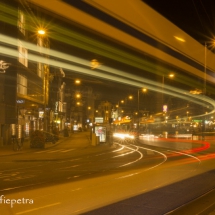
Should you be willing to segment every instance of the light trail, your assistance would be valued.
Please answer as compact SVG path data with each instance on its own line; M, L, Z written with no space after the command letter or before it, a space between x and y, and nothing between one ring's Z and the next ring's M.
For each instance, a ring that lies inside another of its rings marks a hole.
M55 67L59 67L84 74L119 82L137 87L142 87L143 83L149 90L156 91L160 91L160 87L156 85L158 83L141 77L132 75L122 71L103 65L96 71L92 71L89 67L89 61L69 55L52 50L37 46L33 44L21 41L25 47L29 50L34 52L46 54L52 57L56 58L56 60L49 59L49 61L39 56L35 55L29 53L29 61L39 62L50 65ZM78 41L77 47L87 50L118 61L155 74L160 75L165 73L167 69L158 65L157 64L155 69L153 64L139 57L123 51L107 44L98 41L85 35L66 29L53 23L53 34L47 35L49 36L69 44L74 43ZM205 96L197 95L193 95L188 92L171 87L165 85L163 93L183 99L187 100L205 107L211 106L211 110L208 114L214 113L214 109L215 105L213 100ZM1 34L1 44L8 46L13 46L17 49L18 40ZM3 14L7 14L5 18L7 22L11 24L16 24L14 22L16 11L12 8L6 8ZM12 57L17 58L18 54L18 50L11 49L7 47L1 46L1 52ZM80 68L81 65L87 68ZM193 80L189 80L190 85ZM69 63L65 63L66 60Z
M177 154L184 155L192 158L197 160L199 163L200 164L201 164L201 160L199 159L195 156L182 152L181 152L170 150L167 151L173 152Z
M30 61L39 62L52 66L78 72L83 74L110 80L113 81L138 87L140 87L144 84L147 88L153 91L158 91L160 90L156 82L137 76L118 70L105 66L101 66L101 68L97 70L92 71L89 67L89 61L69 55L52 50L47 49L43 47L40 51L46 55L48 51L49 56L55 57L58 60L50 59L48 60L42 57L35 54L29 54L28 57ZM188 100L194 103L204 106L208 107L208 104L210 104L211 111L207 113L207 115L215 112L215 101L206 96L189 94L182 90L168 86L165 86L165 90L164 93L183 99ZM2 53L3 53L12 57L16 58L18 55L18 51L11 48L1 46ZM17 45L17 40L2 35L3 42L14 45ZM26 43L26 47L30 50L38 50L38 47L29 43ZM81 67L77 65L85 66L86 68ZM63 61L69 61L67 63ZM205 114L198 116L204 116Z
M115 178L116 179L124 179L130 177L135 176L142 173L150 170L156 168L161 165L167 161L167 156L163 153L156 150L151 149L143 147L135 146L138 148L135 150L129 147L125 146L126 147L130 149L140 153L141 156L137 159L135 161L129 162L126 164L119 166L118 168L130 165L131 164L135 163L142 159L144 156L142 155L144 154L139 151L139 148L143 148L141 149L152 151L159 154L164 158L163 161L158 164L154 165L153 166L143 170L143 171L136 172L131 174L125 175ZM119 145L121 145L120 143Z
M55 40L80 48L105 57L119 61L119 62L127 64L143 70L145 70L158 75L166 74L168 73L168 69L160 65L156 65L148 61L140 56L136 56L128 52L126 52L120 49L105 43L97 40L90 36L82 34L76 31L71 28L70 29L66 28L61 25L59 25L55 22L50 21L46 22L39 17L34 17L36 16L31 17L26 13L26 19L32 19L35 25L35 29L32 28L32 26L26 26L26 29L35 32L35 37L38 28L42 28L47 30L47 36ZM0 2L0 11L2 11L2 16L5 22L12 25L17 26L16 18L17 12L15 8L7 6ZM191 84L195 88L197 83L191 78L183 76L183 81L181 78L180 82L185 82ZM25 3L25 7L29 4Z

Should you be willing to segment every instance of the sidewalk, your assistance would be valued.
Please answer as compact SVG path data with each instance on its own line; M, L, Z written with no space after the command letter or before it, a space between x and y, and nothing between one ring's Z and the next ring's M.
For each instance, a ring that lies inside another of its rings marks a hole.
M23 153L30 152L38 150L43 150L47 148L53 147L57 145L62 142L63 142L64 138L62 137L60 137L59 141L54 144L53 144L50 142L46 142L45 147L44 149L38 148L30 148L30 143L29 139L26 139L24 142L23 147L22 149L18 151L14 151L13 149L13 145L8 145L0 146L0 156L9 155L13 155Z
M91 141L89 132L82 132L80 133L70 133L69 137L65 137L61 135L60 136L58 141L54 144L50 142L46 142L45 147L46 148L30 148L30 144L29 139L25 140L22 150L18 151L14 151L13 148L13 146L11 145L0 146L0 156L14 155L24 153L37 151L42 150L46 150L47 148L51 148L56 146L62 143L66 140L70 139L72 142L73 140L72 147L78 149L83 149L87 150L92 153L92 151L94 152L110 150L112 147L107 143L100 143L99 145L95 146L93 146ZM81 135L81 139L80 137Z

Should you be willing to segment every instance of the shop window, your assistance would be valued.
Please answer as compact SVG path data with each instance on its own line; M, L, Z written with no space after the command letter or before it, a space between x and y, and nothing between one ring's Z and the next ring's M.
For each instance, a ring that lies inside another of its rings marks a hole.
M24 66L28 67L28 61L27 57L28 53L27 49L24 47L23 46L22 42L20 41L18 41L18 51L19 55L18 57L18 61L24 65Z
M18 74L17 75L17 93L24 95L27 95L27 78L25 76Z
M37 73L39 77L43 78L44 77L44 73L43 64L40 62L38 62L37 65Z

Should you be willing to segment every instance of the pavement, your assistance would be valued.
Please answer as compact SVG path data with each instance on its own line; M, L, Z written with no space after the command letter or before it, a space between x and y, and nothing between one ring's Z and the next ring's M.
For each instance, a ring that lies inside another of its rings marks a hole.
M100 152L104 151L111 150L116 147L115 145L111 145L108 143L99 143L98 145L94 146L93 147L92 142L90 138L90 132L79 132L77 133L71 133L70 132L69 137L65 137L62 135L59 136L59 140L54 144L50 142L46 142L45 147L46 148L30 148L30 140L28 139L25 140L23 145L22 149L18 151L14 151L12 145L6 145L0 146L0 158L1 156L14 155L24 153L32 152L40 150L46 150L50 148L55 147L60 144L64 144L62 143L67 140L71 140L72 142L72 147L77 149L78 150L85 150L85 153L90 152L88 153L96 152Z

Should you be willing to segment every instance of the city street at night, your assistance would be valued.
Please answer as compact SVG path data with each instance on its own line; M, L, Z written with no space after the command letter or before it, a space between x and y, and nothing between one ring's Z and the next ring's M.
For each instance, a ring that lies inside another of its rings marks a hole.
M214 15L215 5L214 0L176 0L167 2L147 0L0 0L0 215L151 215L215 215L215 55L215 20Z
M21 152L15 152L18 154L4 155L0 156L2 165L0 173L1 187L1 192L5 198L14 199L26 198L35 200L33 205L27 205L15 204L12 209L8 204L1 204L1 210L5 215L13 213L16 214L46 214L48 209L53 214L57 214L62 210L70 214L80 214L94 209L100 207L106 206L106 207L87 213L92 214L108 214L109 210L116 212L119 210L132 210L137 211L144 210L148 211L147 214L164 214L180 206L198 196L211 189L213 184L214 176L212 169L214 168L214 153L215 141L202 141L183 139L165 139L161 138L151 139L141 139L135 144L129 144L125 142L115 140L113 145L105 143L95 146L91 145L89 132L72 133L69 137L61 139L60 143L55 146L45 149L25 149ZM181 147L181 151L173 147L173 142ZM129 204L130 201L133 206L126 209L125 205ZM105 206L118 201L120 202L113 205ZM186 184L186 189L182 188L182 184ZM137 207L141 200L142 206ZM168 200L169 204L163 204ZM150 208L150 213L147 208Z

